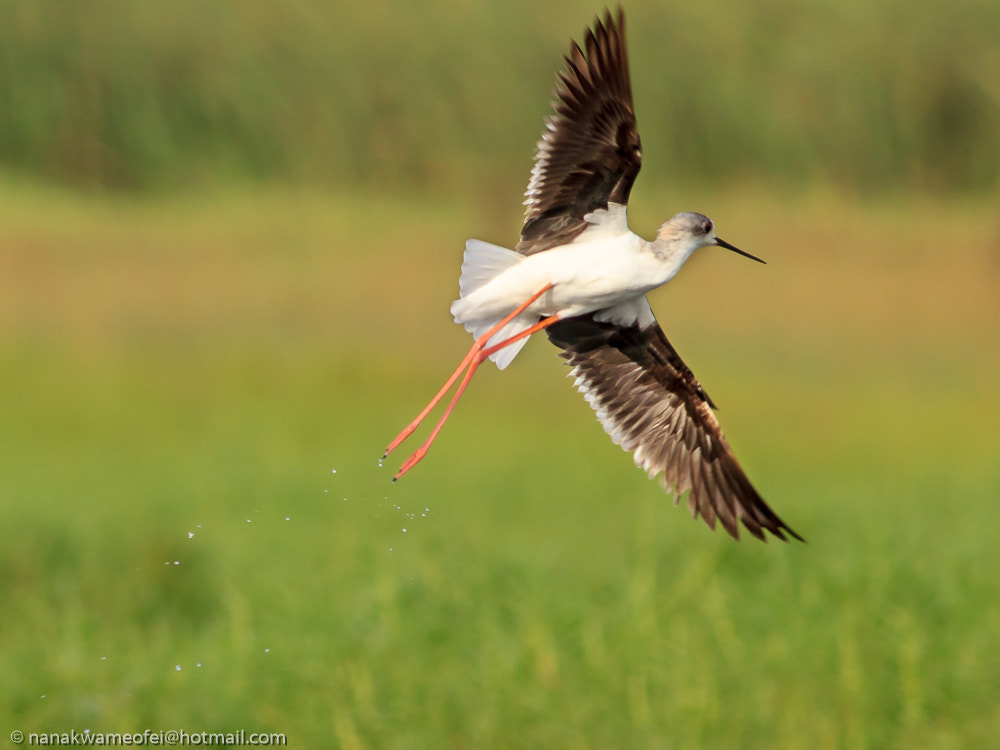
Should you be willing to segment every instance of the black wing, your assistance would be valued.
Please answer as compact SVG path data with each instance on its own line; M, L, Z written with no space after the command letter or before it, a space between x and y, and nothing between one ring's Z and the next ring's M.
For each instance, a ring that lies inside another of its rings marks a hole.
M559 75L553 104L554 114L546 118L546 130L538 143L535 162L527 189L525 221L516 251L528 255L569 242L586 228L585 215L612 202L625 205L641 164L641 150L634 112L624 31L624 13L619 9L616 22L609 11L587 32L584 51L574 41L564 69Z
M547 329L550 340L564 350L561 354L573 368L577 386L596 412L598 418L615 443L634 454L634 461L652 477L658 475L665 490L674 492L676 503L682 493L689 490L688 506L694 517L700 515L713 530L717 517L729 534L738 539L738 520L757 538L767 541L763 529L786 541L785 533L801 540L764 502L739 466L713 412L714 404L673 348L657 322L645 328L619 326L594 320L593 314L560 321Z

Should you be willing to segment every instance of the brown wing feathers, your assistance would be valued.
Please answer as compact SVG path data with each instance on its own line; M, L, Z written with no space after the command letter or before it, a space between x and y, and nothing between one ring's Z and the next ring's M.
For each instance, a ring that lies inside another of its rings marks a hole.
M694 516L700 515L712 529L717 519L734 538L738 538L738 521L757 537L765 540L764 528L784 540L786 533L800 539L764 502L740 468L714 416L708 396L656 324L645 329L625 328L595 321L590 315L559 322L548 329L549 340L563 349L562 355L572 367L577 385L616 444L634 454L635 462L652 477L658 475L665 490L674 492L676 500L688 490L688 506Z
M641 148L635 120L624 35L624 16L620 10L616 22L609 12L588 31L585 41L586 52L574 42L564 70L558 76L553 115L546 119L546 130L538 144L535 164L526 193L526 215L517 252L532 254L570 241L586 227L583 216L612 202L625 204L641 165Z

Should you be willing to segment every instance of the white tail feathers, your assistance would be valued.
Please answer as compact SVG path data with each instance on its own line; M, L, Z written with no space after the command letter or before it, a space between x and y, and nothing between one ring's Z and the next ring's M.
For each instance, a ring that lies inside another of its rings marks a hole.
M475 239L469 239L466 243L466 248L463 258L460 281L460 298L465 298L507 269L523 261L525 256L503 247Z
M466 244L460 280L460 299L452 303L451 310L456 322L461 324L477 339L486 333L515 308L512 304L505 312L497 313L495 309L483 309L494 307L487 299L477 299L474 294L506 270L523 261L526 257L509 249L471 238ZM525 330L538 321L538 315L525 313L513 319L489 340L487 347L500 342ZM527 337L493 353L489 356L501 370L507 367L527 341Z

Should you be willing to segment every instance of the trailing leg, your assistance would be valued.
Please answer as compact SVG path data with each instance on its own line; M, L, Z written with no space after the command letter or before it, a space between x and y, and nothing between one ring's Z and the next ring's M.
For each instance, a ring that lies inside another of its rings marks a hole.
M543 294L553 287L551 283L545 286L476 340L457 368L434 397L412 422L405 427L387 447L382 457L383 459L410 435L411 435L429 413L440 401L450 388L492 337L506 325L525 310ZM490 347L490 353L502 347Z
M471 358L471 362L455 393L438 422L426 440L403 464L392 480L395 482L422 460L466 389L477 369L491 354L531 335L559 321L559 315L553 315L543 319L529 328L505 340L487 348L476 348L484 338L488 339L490 334L477 340L476 344L467 356L467 360ZM459 371L456 372L436 398L439 399L450 386ZM424 411L429 411L435 401Z

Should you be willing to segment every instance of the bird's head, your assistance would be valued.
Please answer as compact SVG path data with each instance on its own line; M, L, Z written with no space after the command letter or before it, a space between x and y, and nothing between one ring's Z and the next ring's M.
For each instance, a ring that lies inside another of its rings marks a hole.
M682 212L671 218L660 227L656 243L665 254L673 258L687 258L698 248L714 245L722 247L761 263L766 262L740 249L716 236L714 224L707 216L696 212Z

